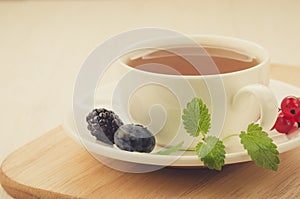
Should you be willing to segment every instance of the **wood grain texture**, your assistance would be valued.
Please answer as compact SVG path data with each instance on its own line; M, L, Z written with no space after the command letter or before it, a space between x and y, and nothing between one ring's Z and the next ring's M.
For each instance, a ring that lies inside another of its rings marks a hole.
M270 72L270 77L274 79L289 83L298 87L300 87L300 68L298 67L275 64L272 64Z
M100 163L96 160L81 146L65 135L62 127L58 127L20 148L6 158L1 167L0 180L3 187L9 194L16 198L28 199L44 198L42 199L53 198L300 198L300 153L299 148L294 149L286 153L280 154L281 163L280 163L278 172L268 171L258 167L252 162L238 164L225 166L221 172L213 171L206 169L185 169L165 168L154 172L141 174L133 174L120 172L112 169ZM296 68L276 65L272 67L271 74L272 78L279 79L300 86L300 82L297 76L300 74L300 68Z

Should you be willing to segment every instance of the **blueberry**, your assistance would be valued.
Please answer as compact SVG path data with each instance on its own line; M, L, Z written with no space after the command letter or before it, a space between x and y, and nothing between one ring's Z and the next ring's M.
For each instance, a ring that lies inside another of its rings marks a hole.
M114 141L118 148L128 151L144 152L149 153L152 151L155 145L155 138L151 132L146 128L140 125L128 124L126 124L119 127L114 136Z

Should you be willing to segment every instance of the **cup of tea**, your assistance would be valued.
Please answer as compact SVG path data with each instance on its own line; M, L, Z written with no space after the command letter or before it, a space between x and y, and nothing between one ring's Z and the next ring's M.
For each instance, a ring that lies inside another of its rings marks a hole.
M122 75L118 76L117 85L113 92L113 109L119 113L124 113L124 117L128 117L129 122L145 125L154 133L158 144L164 146L173 146L184 140L184 149L193 148L198 143L200 138L191 137L185 130L182 118L183 110L189 101L196 97L201 99L207 106L211 115L211 127L208 134L223 138L230 134L246 130L248 125L253 122L259 122L264 130L269 130L275 122L278 109L276 99L269 87L269 56L265 49L256 43L236 38L210 35L191 35L190 38L195 42L194 46L180 42L175 38L169 38L168 42L156 41L157 47L136 50L125 55L112 66Z

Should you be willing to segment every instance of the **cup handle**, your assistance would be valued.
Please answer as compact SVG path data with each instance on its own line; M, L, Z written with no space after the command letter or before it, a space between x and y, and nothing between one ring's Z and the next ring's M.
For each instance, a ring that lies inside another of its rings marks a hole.
M233 99L233 104L236 104L241 97L245 95L253 95L256 99L258 102L260 106L260 123L261 127L265 130L270 130L273 126L276 120L278 112L278 105L277 100L270 88L264 85L260 84L252 84L254 85L249 85L242 88L237 92Z

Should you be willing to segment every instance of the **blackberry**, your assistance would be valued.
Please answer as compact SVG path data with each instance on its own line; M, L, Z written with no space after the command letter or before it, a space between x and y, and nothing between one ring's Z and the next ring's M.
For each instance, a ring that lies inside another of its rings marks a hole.
M133 151L150 153L153 149L155 145L155 138L151 132L146 128L140 125L128 124L119 127L117 131L114 136L114 141L117 146L118 147L123 150L129 151Z
M120 119L113 111L107 110L103 108L98 108L100 109L95 109L90 112L86 118L88 125L87 127L91 134L96 137L96 139L105 143L110 144L114 144L114 135L117 130L123 123Z

